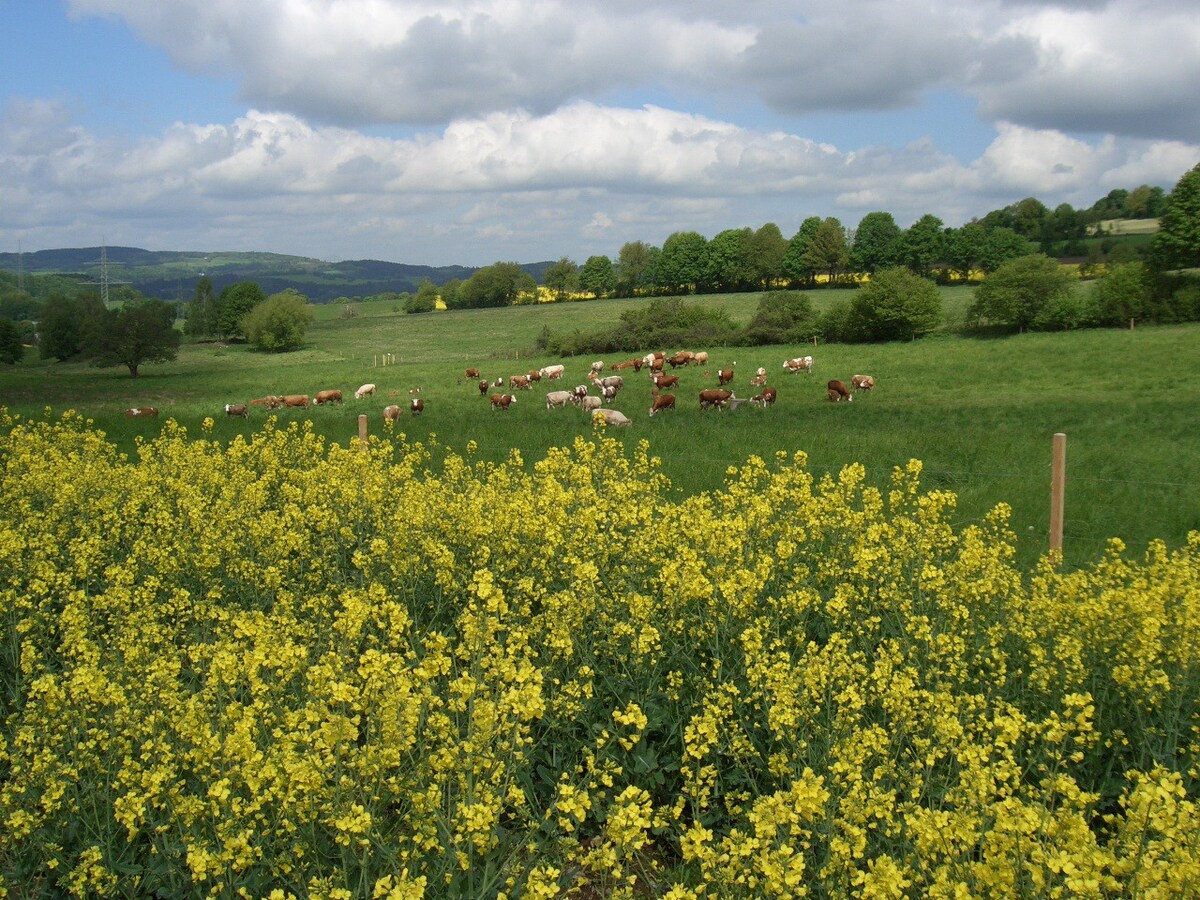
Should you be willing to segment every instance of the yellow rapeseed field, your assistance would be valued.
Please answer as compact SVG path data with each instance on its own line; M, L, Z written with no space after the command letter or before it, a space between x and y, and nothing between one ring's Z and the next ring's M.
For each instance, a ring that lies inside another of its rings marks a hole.
M432 897L1182 897L1200 892L1200 533L1174 550L1155 543L1134 560L1119 545L1081 571L1016 570L1004 506L970 528L951 528L954 494L920 489L918 461L896 472L886 493L865 486L861 466L815 480L800 454L746 460L716 493L678 499L643 445L628 456L602 433L530 462L485 463L390 433L363 449L328 444L297 423L224 444L171 423L127 459L78 415L20 421L0 411L0 678L0 894L11 896L428 898Z

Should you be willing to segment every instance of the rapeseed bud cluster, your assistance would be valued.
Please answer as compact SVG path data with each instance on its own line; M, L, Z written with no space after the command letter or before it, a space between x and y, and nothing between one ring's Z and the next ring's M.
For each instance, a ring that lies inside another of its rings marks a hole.
M723 490L680 499L643 443L628 451L600 432L528 464L515 453L498 465L390 433L363 448L331 445L298 423L220 444L171 422L127 458L75 413L29 421L0 415L0 896L489 897L806 897L1186 896L1200 892L1200 533L1178 549L1155 543L1138 559L1117 542L1087 568L1017 570L1006 506L968 527L953 527L954 495L921 490L919 462L897 469L888 490L869 487L861 465L814 479L803 453L751 459L728 473Z

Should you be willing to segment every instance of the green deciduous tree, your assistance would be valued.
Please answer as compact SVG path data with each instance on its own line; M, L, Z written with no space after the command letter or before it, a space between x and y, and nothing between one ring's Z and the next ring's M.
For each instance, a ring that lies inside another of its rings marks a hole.
M992 273L976 290L969 318L975 321L985 321L1022 330L1032 327L1043 311L1072 292L1076 280L1054 260L1041 254L1031 254L1008 262Z
M293 290L289 290L271 295L251 309L242 320L242 327L247 338L257 349L273 352L282 352L299 349L303 344L306 332L314 317L307 297Z
M804 342L810 340L817 329L817 319L808 295L798 291L782 291L762 294L754 316L743 332L739 344L755 345Z
M531 296L536 294L537 287L535 279L516 262L498 262L478 270L462 284L458 292L457 301L459 308L474 308L504 307L515 303L523 296Z
M704 284L707 268L707 240L696 231L674 232L664 241L657 271L658 287L666 291L676 293L692 293Z
M619 296L634 296L639 291L651 285L649 277L657 249L641 241L626 242L620 249L615 269L616 281L616 291Z
M880 211L867 213L861 220L856 230L850 254L850 265L856 271L868 274L895 264L897 251L897 243L902 233L891 213Z
M126 366L132 377L138 377L140 368L145 363L170 361L176 358L181 337L174 327L174 306L159 300L148 299L131 301L118 308L105 312L98 339L95 362L98 367Z
M14 364L22 359L24 354L24 349L21 332L17 324L7 318L0 318L0 363Z
M959 228L947 229L944 238L944 259L951 269L964 282L970 281L973 270L980 266L980 259L987 235L983 226L977 223L969 223Z
M265 300L266 296L261 287L255 282L238 282L227 287L220 292L217 303L217 334L227 338L245 336L242 326L242 320L254 307Z
M944 224L939 217L927 213L914 222L897 240L896 262L905 266L915 274L927 277L931 274L933 265L942 259L944 251Z
M811 286L817 270L811 266L808 260L808 252L814 238L821 225L821 218L812 215L804 220L795 235L789 240L783 263L783 272L793 285Z
M1161 217L1159 230L1152 239L1149 255L1150 264L1157 272L1200 267L1200 163L1192 169L1183 175L1167 199L1166 206Z
M605 255L593 255L586 260L580 272L579 277L580 288L598 298L608 296L616 289L617 279L611 259Z
M185 317L184 332L192 336L208 336L217 334L217 300L211 279L202 275L196 282L194 296L187 309Z
M438 289L429 278L424 277L416 293L407 297L403 302L403 306L406 313L415 314L432 312L436 310L439 293Z
M556 262L547 267L543 275L543 285L552 292L559 301L564 300L567 296L580 289L579 269L575 262L566 257L562 257Z
M779 226L769 221L753 233L749 243L749 261L756 287L769 288L783 277L783 262L789 243L783 236Z
M39 319L39 356L44 359L55 358L62 362L81 353L90 353L94 348L106 311L98 295L88 293L70 299L60 294L51 295L43 305Z
M758 280L750 260L750 244L753 234L749 228L723 230L708 242L705 255L704 274L701 286L704 290L719 292L743 291L748 289Z
M820 222L805 250L803 262L812 272L822 272L827 274L831 285L836 283L838 276L850 261L845 228L837 218L829 217Z
M980 249L978 263L980 268L986 273L994 272L1009 261L1031 254L1037 249L1026 239L1008 227L995 227L987 230L986 237Z
M1097 324L1111 326L1124 326L1132 319L1141 319L1148 313L1151 295L1149 280L1144 266L1140 262L1111 265L1104 275L1098 279L1093 289L1092 302Z
M933 283L900 265L878 272L854 293L849 312L849 338L867 341L878 341L908 339L929 333L939 326L943 316L941 296Z

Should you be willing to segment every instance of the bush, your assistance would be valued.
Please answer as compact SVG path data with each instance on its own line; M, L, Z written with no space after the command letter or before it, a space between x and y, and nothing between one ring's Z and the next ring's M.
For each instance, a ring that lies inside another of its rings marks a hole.
M0 318L0 363L14 364L22 359L24 354L24 347L20 330L16 323L6 318Z
M648 348L710 346L735 343L739 336L739 329L723 307L713 308L697 304L688 304L679 298L658 298L623 312L618 326L586 334L576 330L568 335L550 336L546 341L547 350L554 354L568 355L636 352Z
M738 343L748 346L771 344L792 344L810 341L818 328L817 318L814 312L811 301L806 294L797 291L768 292L762 295L754 317L741 334Z
M241 327L248 340L261 351L284 352L298 349L302 346L307 329L314 318L306 297L293 291L286 291L271 296L248 312L242 320Z
M1092 299L1097 323L1106 326L1126 326L1131 319L1140 319L1146 316L1149 309L1150 294L1145 270L1141 262L1109 265L1105 274L1093 286Z
M1006 263L987 276L985 280L975 291L975 298L967 317L969 321L994 323L1018 330L1028 329L1034 326L1043 310L1052 301L1057 301L1075 289L1077 282L1057 261L1041 254L1031 254Z
M857 289L851 301L848 322L848 339L862 341L906 340L924 335L936 329L941 323L943 317L941 296L933 282L902 267L893 267L877 273L866 283Z

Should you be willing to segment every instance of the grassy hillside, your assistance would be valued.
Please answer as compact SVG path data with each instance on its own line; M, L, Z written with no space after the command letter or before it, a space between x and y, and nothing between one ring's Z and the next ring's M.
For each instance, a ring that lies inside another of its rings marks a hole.
M696 493L721 485L727 469L754 454L770 461L776 452L806 451L813 471L832 474L853 461L866 465L868 482L885 487L892 469L914 457L923 460L925 486L951 489L959 496L957 522L977 521L998 502L1010 503L1022 558L1031 562L1046 545L1051 438L1059 430L1068 433L1067 561L1093 561L1109 537L1121 537L1136 549L1157 536L1180 545L1190 529L1200 529L1200 431L1194 424L1200 401L1200 326L1026 335L984 341L943 335L914 343L709 349L714 367L736 363L738 395L750 396L749 379L761 364L779 391L779 403L769 411L746 406L733 413L700 413L695 393L716 383L700 369L682 370L677 410L648 419L650 392L646 377L631 374L615 406L635 421L617 434L627 446L646 439L678 493ZM198 435L204 418L215 417L213 435L224 440L258 429L268 414L255 407L248 422L223 416L222 404L274 394L341 388L347 396L364 381L379 385L378 397L337 407L284 412L280 419L312 421L315 431L343 444L356 433L358 414L368 414L372 435L384 436L380 412L387 403L407 404L410 389L421 387L427 413L401 425L408 438L461 452L474 440L478 459L502 460L516 448L529 463L591 429L580 412L544 409L545 386L522 394L509 413L492 412L462 370L474 365L494 379L559 361L533 352L538 333L613 324L635 299L414 315L397 314L389 304L360 304L353 319L335 307L319 308L308 349L271 356L242 347L186 346L175 363L148 367L137 381L120 370L30 360L0 372L0 403L27 416L77 408L128 452L138 438L156 433L164 420L126 419L120 411L131 405L154 405ZM825 380L872 373L879 387L851 404L830 404L825 397ZM757 296L704 297L695 302L723 305L739 323L751 318ZM791 376L782 370L783 359L807 352L816 356L815 376ZM948 317L960 317L971 291L960 288L945 293ZM569 386L582 382L591 359L566 359ZM817 306L830 302L837 292L814 292ZM393 354L397 365L374 366L382 353Z

